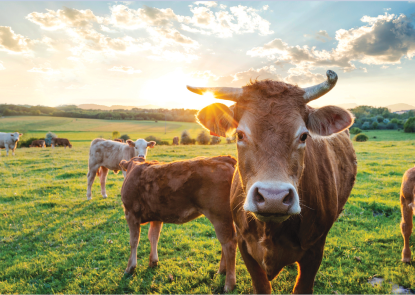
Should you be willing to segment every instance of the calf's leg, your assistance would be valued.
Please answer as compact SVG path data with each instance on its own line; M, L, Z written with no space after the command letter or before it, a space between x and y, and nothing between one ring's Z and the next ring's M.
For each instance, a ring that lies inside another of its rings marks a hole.
M253 294L271 294L271 289L272 291L271 285L269 281L265 272L257 262L248 252L246 242L242 237L243 236L238 235L238 246L243 259L246 266L250 274L252 279L253 289Z
M140 219L136 218L133 213L126 210L125 211L125 216L129 227L130 237L130 244L131 252L130 256L125 273L131 273L135 268L137 264L137 249L139 241L141 229L140 224Z
M101 166L100 169L100 179L101 189L101 193L103 197L103 198L107 198L106 189L106 180L109 170L108 168Z
M404 241L404 246L402 252L402 261L406 263L412 262L411 261L411 252L409 244L410 234L411 236L413 225L413 216L412 218L413 213L412 206L413 208L412 198L410 198L406 199L405 197L401 195L400 200L401 204L401 208L402 218L400 225L401 229L401 231Z
M99 170L99 165L98 167L92 166L93 167L89 167L89 170L87 176L87 200L91 200L92 198L92 192L91 194L92 186L93 185L97 172L98 168Z
M151 246L151 250L149 260L149 267L156 267L158 264L158 256L157 247L160 234L163 224L162 222L158 221L152 221L151 223L150 221L150 226L148 234L148 237L150 241Z
M5 146L6 152L6 156L10 155L9 154L9 147L6 143Z
M326 234L322 238L305 253L300 261L298 261L298 273L295 286L293 292L295 294L309 294L313 293L314 281L319 268L323 257Z
M213 216L209 214L205 215L211 222L214 226L217 237L221 244L222 248L222 253L220 265L218 273L223 273L226 269L226 277L224 289L224 292L232 291L235 287L236 281L236 273L235 269L236 265L236 253L237 243L234 225L229 213L230 218Z

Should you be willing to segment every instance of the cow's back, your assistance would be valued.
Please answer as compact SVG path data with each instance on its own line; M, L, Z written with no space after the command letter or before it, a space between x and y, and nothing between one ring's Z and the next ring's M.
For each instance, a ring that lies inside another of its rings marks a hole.
M130 160L134 155L134 148L131 147L123 143L97 138L92 141L91 143L89 155L89 161L90 165L94 165L95 163L100 166L103 166L111 170L120 170L119 164L121 160Z

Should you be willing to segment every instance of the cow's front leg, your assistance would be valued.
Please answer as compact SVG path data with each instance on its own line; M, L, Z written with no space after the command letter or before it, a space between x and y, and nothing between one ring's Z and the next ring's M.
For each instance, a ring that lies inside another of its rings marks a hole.
M410 237L412 232L413 224L412 218L413 220L412 199L408 200L403 196L400 197L402 219L400 224L401 230L402 235L404 240L404 246L402 252L402 261L406 263L407 263L411 262L411 251L409 243Z
M108 168L101 166L100 171L100 179L101 189L101 193L103 197L103 198L107 198L106 187L106 180L109 170Z
M158 256L157 247L160 234L162 228L163 222L157 221L152 221L151 223L150 221L150 226L148 234L148 237L150 241L151 246L151 250L149 260L149 267L156 267L158 264Z
M9 148L8 144L5 144L6 154L7 157L9 154Z
M16 143L14 147L12 147L12 156L16 155L15 154L15 152L17 145Z
M298 275L296 280L296 284L293 290L293 294L309 294L313 293L314 281L322 260L323 256L326 236L325 236L308 250L304 254L302 258L298 263Z
M137 264L137 249L139 241L141 228L140 225L140 219L137 219L132 212L125 210L125 216L129 227L130 235L130 244L131 252L127 267L125 271L125 273L131 273L135 268Z
M266 273L252 256L248 252L246 242L238 233L238 246L245 264L250 274L252 279L253 289L253 294L271 294L271 289L272 291L271 285L267 277Z

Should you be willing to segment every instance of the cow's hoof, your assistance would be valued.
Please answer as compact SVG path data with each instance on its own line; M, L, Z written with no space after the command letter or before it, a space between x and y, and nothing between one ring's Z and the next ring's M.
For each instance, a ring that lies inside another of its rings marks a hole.
M224 288L224 293L227 293L233 291L233 290L235 286L229 286L225 285Z
M159 266L158 265L158 261L150 261L149 264L150 269L151 268Z
M134 270L136 267L137 266L130 266L129 268L128 266L124 273L127 274L132 274Z
M402 260L402 262L406 263L410 263L411 262L411 258L409 257L410 258L405 257L407 258L403 257Z
M102 196L105 200L107 197L107 195L102 195Z
M90 201L88 200L92 200L92 196L87 196L87 200Z

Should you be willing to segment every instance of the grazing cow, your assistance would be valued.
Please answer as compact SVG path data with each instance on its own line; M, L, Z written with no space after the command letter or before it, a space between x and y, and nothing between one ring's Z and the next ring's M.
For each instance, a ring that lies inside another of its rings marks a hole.
M70 143L68 139L64 138L52 138L52 140L51 144L52 148L53 148L58 145L59 146L64 146L65 150L67 146L70 148L72 148L72 144Z
M198 94L210 91L218 98L236 101L235 105L229 108L221 103L213 104L201 110L197 116L200 123L215 135L225 136L236 129L238 158L238 163L231 189L231 208L237 231L238 244L242 257L251 276L255 293L271 293L271 282L285 266L297 262L299 270L293 293L312 293L315 277L322 260L326 236L345 205L354 184L357 170L356 156L351 141L344 130L353 124L353 117L347 110L334 106L328 106L317 109L309 107L307 103L323 95L333 88L337 81L337 75L332 71L327 71L328 81L305 89L281 82L268 80L254 81L242 88L218 87L212 88L188 86L188 89Z
M39 147L44 148L46 147L45 142L45 140L34 140L29 147Z
M219 156L217 157L201 157L189 160L185 160L168 163L160 163L156 161L146 162L138 158L134 158L128 162L124 160L119 164L127 173L121 192L125 215L130 231L130 239L131 253L126 270L129 274L137 265L137 250L140 234L140 224L151 222L148 236L151 244L149 267L156 266L158 262L157 245L163 222L168 223L182 224L204 215L210 220L214 227L218 239L222 246L222 252L219 273L226 273L225 292L233 290L236 280L235 268L237 244L230 206L229 196L236 160L230 156Z
M178 138L177 136L173 138L173 145L179 145L179 136Z
M6 154L8 157L9 153L9 149L13 150L12 151L12 155L14 156L15 154L15 150L17 146L17 142L19 141L19 137L23 135L24 134L19 134L19 132L10 133L6 133L0 132L0 148L5 148L6 150Z
M113 141L124 143L124 140L123 139L115 138L117 139L113 139Z
M89 155L89 160L88 167L89 169L87 177L88 181L87 198L90 201L92 197L91 190L96 175L100 176L101 188L101 193L104 199L107 197L105 185L107 176L109 170L113 170L116 175L120 169L119 163L123 160L129 160L134 157L137 156L145 160L147 153L147 147L154 148L156 142L152 141L148 142L143 139L138 139L134 142L131 140L127 140L127 144L103 139L94 139L91 143ZM123 172L123 176L125 177L125 172Z
M407 263L411 263L411 252L409 244L409 239L412 232L413 224L413 218L415 203L414 205L415 191L415 166L405 172L403 177L402 182L400 193L400 198L402 218L400 226L404 241L404 247L402 253L402 261Z

